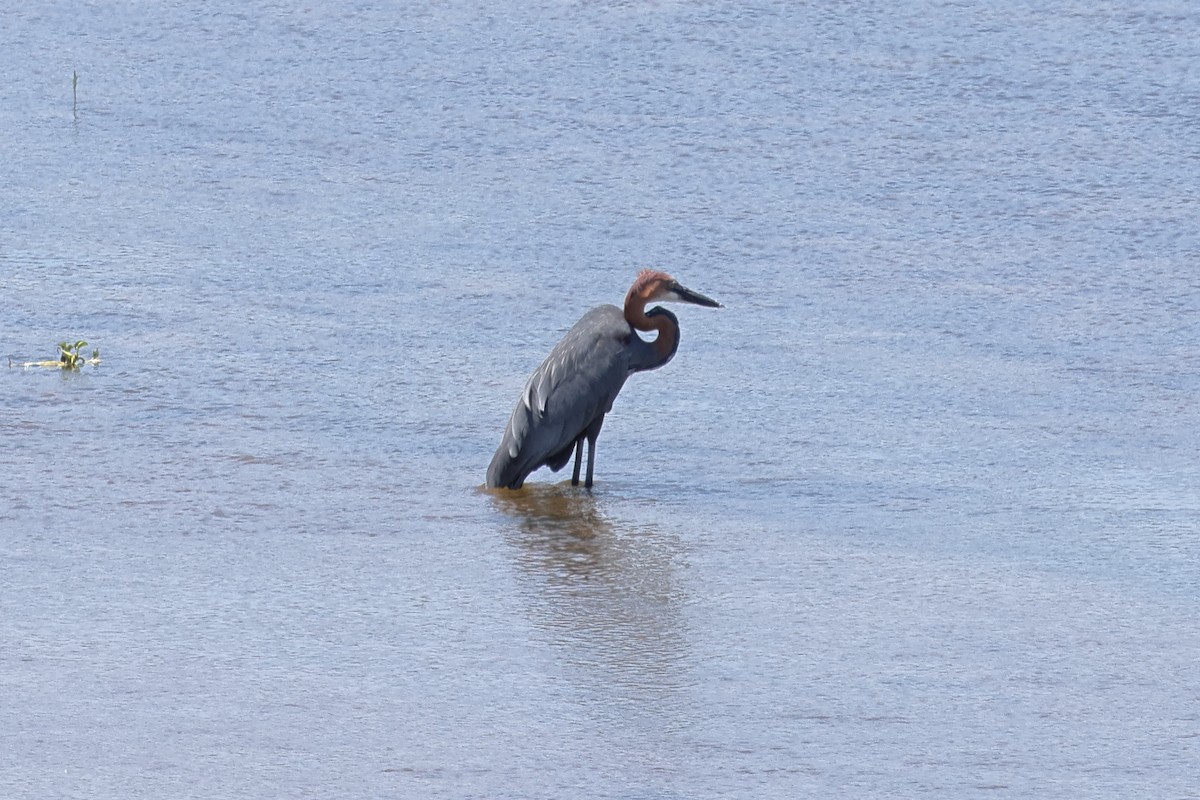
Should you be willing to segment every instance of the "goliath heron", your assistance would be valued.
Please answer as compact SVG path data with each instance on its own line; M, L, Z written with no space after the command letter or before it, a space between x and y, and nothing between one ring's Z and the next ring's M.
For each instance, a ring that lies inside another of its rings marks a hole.
M682 286L667 273L643 269L627 293L623 310L611 305L598 306L585 314L564 336L528 380L508 422L500 444L487 470L487 488L520 488L529 474L545 464L557 472L567 463L574 448L575 460L572 485L579 483L583 443L588 442L588 460L585 487L592 487L596 440L605 417L628 377L633 373L659 368L674 358L681 335L676 315L658 305L646 312L646 305L655 301L673 301L720 308L718 302ZM657 331L657 339L647 342L636 333Z

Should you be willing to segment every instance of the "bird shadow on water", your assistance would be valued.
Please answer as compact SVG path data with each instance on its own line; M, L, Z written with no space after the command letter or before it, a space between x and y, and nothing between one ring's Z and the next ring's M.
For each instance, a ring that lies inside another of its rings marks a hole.
M687 599L677 574L684 554L679 536L652 527L623 524L615 515L621 502L565 484L528 484L520 490L489 492L494 506L509 523L503 533L513 555L518 586L534 628L569 666L568 674L599 694L598 703L627 711L629 707L668 713L672 695L687 682L688 639L683 611Z

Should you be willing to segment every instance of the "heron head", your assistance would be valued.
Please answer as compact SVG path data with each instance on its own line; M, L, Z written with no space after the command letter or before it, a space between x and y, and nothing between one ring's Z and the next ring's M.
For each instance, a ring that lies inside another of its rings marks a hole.
M639 298L645 303L657 301L672 302L683 302L713 308L722 307L720 303L708 297L683 286L671 276L664 272L646 269L641 272L629 292L629 296Z

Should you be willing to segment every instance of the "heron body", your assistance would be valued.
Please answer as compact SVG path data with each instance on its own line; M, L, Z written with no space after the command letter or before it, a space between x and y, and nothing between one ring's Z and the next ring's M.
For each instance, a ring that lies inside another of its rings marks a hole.
M656 300L685 302L717 308L717 302L683 287L667 274L648 270L641 273L626 296L624 309L607 304L588 311L562 338L528 380L508 422L500 444L487 471L487 488L520 488L529 474L544 465L558 472L576 453L572 483L578 485L584 440L588 443L588 465L585 486L592 486L596 441L605 417L628 377L634 373L658 368L672 360L680 342L677 317L659 305L646 312L645 305ZM646 342L637 331L657 332L657 338Z

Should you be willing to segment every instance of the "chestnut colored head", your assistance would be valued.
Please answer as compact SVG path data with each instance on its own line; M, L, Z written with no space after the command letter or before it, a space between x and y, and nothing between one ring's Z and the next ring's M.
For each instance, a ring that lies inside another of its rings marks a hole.
M647 304L657 301L670 302L682 302L709 307L721 307L720 303L680 285L673 277L662 271L644 269L639 274L625 297L625 316L635 328L646 329L635 323L645 317L644 309Z

